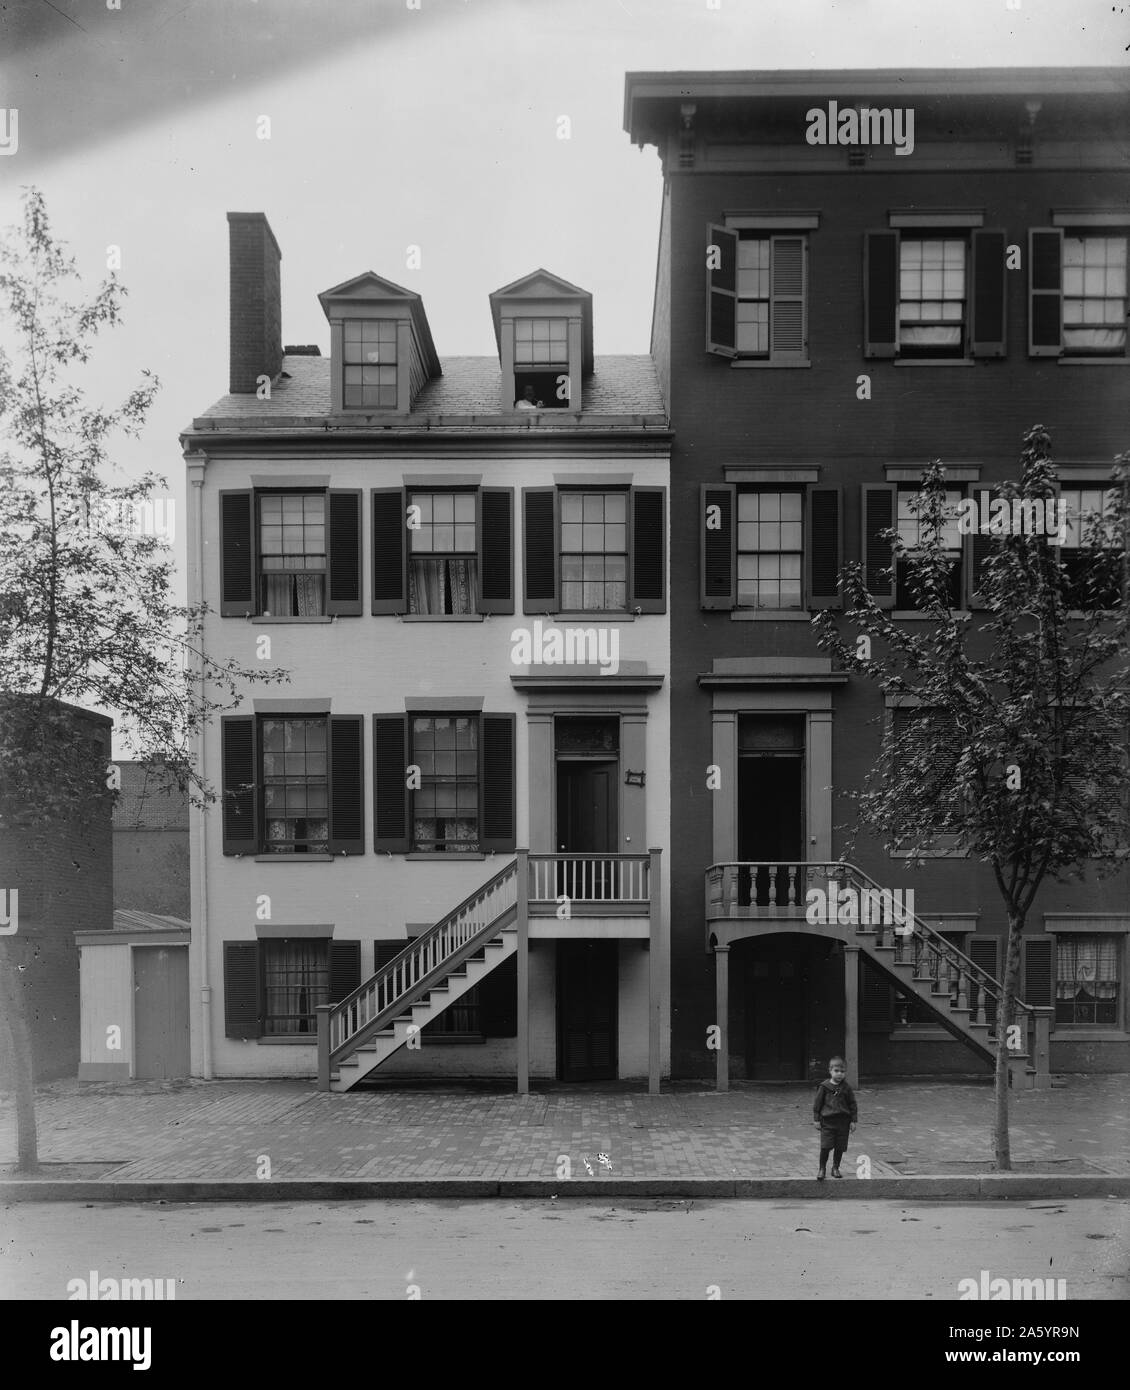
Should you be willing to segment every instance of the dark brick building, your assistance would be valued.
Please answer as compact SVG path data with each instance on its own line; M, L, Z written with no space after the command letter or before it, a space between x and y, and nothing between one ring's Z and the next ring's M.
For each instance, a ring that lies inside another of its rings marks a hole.
M624 123L634 142L659 149L664 187L652 344L674 431L672 462L672 1075L705 1076L716 1068L707 1028L726 1022L719 1072L771 1080L823 1075L829 1053L843 1051L862 1074L985 1072L992 997L978 998L979 970L999 978L1006 920L987 866L940 852L919 872L863 839L854 863L879 886L915 889L918 917L963 955L933 955L934 989L892 989L919 968L836 931L806 925L807 865L839 858L849 801L879 753L879 719L897 717L870 681L832 669L809 625L815 610L841 606L835 579L843 562L865 559L884 605L919 623L901 576L878 578L892 551L877 532L916 525L908 505L926 463L941 457L955 501L1016 472L1023 433L1037 422L1050 428L1063 494L1075 510L1096 504L1114 455L1127 448L1126 260L1130 218L1128 73L1116 69L886 72L629 73ZM1126 980L1129 918L1125 877L1045 886L1028 923L1020 990L1034 1008L1027 1071L1126 1070L1130 1061ZM954 540L954 581L975 622L971 536Z
M16 965L27 1008L36 1081L78 1074L80 1019L79 994L79 954L74 934L78 930L110 930L113 925L113 858L110 797L109 793L74 821L41 831L0 829L0 907L5 906L4 890L17 890L18 929L0 939L0 953L6 965ZM107 716L71 709L85 720L93 736L100 740L109 764L112 721ZM8 1083L10 1068L6 1031L0 1028L0 1086Z

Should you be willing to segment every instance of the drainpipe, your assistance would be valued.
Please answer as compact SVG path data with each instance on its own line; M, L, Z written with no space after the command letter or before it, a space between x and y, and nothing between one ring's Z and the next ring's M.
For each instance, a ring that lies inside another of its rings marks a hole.
M192 926L198 937L201 972L200 1003L201 1007L202 1071L204 1079L213 1079L212 1048L212 999L208 921L207 824L202 811L197 813L199 829L197 844L198 921ZM204 592L204 546L203 485L207 457L201 451L189 461L189 479L194 492L193 515L195 531L195 563L189 602L202 602ZM202 718L196 740L197 771L203 776L205 766L206 738L206 723ZM197 657L200 705L203 711L206 692L206 681L204 660L202 655Z

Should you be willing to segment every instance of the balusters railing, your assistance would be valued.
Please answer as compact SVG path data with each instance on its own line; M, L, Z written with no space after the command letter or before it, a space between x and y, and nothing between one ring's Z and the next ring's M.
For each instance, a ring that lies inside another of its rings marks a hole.
M563 896L572 902L600 904L645 903L649 901L650 855L602 855L530 854L529 899L531 903L555 903Z

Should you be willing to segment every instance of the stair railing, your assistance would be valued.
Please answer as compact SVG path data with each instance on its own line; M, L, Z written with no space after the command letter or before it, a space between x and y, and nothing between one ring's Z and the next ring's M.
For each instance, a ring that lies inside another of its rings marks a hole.
M825 881L879 894L882 901L890 904L889 892L858 867L847 862L775 861L746 861L713 864L706 870L706 917L754 916L760 907L770 916L775 908L799 909L805 905L806 886L822 886ZM1001 983L915 914L899 906L884 913L878 922L856 923L856 931L875 932L875 945L895 944L895 962L914 964L916 979L933 982L931 992L948 993L955 1008L969 1009L971 1023L995 1029L1003 990ZM1013 1004L1020 1021L1025 1045L1010 1052L1030 1052L1039 1010L1016 997Z
M347 1057L451 973L453 969L499 932L506 915L517 906L517 861L512 861L431 926L343 1000L318 1010L319 1088L328 1091L332 1066Z

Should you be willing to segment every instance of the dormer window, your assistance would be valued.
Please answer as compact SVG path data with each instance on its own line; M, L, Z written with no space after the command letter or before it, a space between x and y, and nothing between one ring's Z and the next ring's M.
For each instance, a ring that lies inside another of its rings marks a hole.
M442 373L420 296L368 272L319 295L319 299L332 329L332 402L334 411L408 414L422 388Z
M592 317L591 294L541 269L493 293L490 297L502 372L502 410L515 412L581 409L583 379L592 372Z
M347 319L343 326L344 405L348 408L396 409L398 402L397 389L397 321L390 319Z
M549 409L568 408L570 391L568 352L568 321L564 318L517 318L514 324L514 375L516 392L515 409Z

